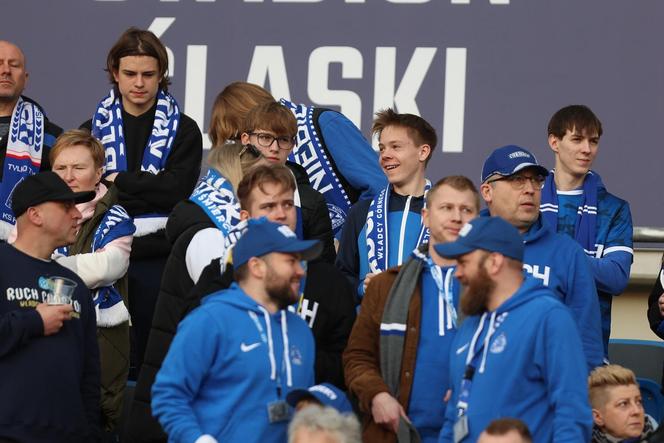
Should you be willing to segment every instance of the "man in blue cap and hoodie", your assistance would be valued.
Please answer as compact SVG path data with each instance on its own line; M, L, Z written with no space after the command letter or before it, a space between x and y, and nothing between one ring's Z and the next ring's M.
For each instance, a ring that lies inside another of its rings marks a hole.
M558 234L546 223L541 220L540 209L541 193L548 171L538 163L532 153L522 147L511 145L495 149L483 165L480 192L487 205L489 214L503 218L520 232L525 247L523 266L528 273L542 281L544 285L553 291L557 298L570 308L577 323L589 372L594 368L602 364L604 355L600 317L600 310L593 275L583 249L569 236Z
M285 399L287 392L295 387L312 386L314 379L314 342L309 326L297 315L286 310L298 300L299 286L304 273L300 260L310 260L321 254L322 244L316 240L302 241L286 226L262 218L249 220L247 230L234 246L233 255L235 282L228 289L211 294L203 300L202 304L182 321L152 388L152 410L169 436L169 442L183 442L209 443L242 441L246 443L281 442L286 440L290 409Z
M465 225L455 242L439 244L434 247L440 256L457 259L456 277L464 284L465 290L461 299L461 309L468 316L458 330L450 354L450 383L452 394L447 406L439 442L474 442L492 420L502 417L519 417L533 432L533 442L589 442L592 423L586 384L587 374L579 335L569 310L554 297L552 291L544 286L541 280L523 273L524 247L521 235L511 224L498 217L479 217Z

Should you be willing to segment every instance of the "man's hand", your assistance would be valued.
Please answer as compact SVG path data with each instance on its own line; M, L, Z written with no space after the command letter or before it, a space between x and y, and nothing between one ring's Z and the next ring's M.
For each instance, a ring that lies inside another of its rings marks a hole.
M363 288L365 292L369 283L373 278L374 277L380 273L367 273L365 276L363 284Z
M68 304L64 305L51 305L40 303L36 308L42 319L44 326L44 335L46 336L56 334L62 327L65 321L71 319L71 314L73 310L72 306Z
M660 316L664 317L664 293L662 293L659 298L658 300L658 304L660 315Z
M374 397L372 401L372 405L371 409L373 418L376 423L382 425L396 434L398 430L400 416L402 416L409 421L402 407L396 399L386 392L381 392Z

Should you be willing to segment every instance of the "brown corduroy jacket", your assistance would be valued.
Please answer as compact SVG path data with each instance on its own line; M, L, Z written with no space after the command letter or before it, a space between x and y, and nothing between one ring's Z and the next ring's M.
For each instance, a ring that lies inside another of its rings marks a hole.
M359 406L364 415L363 426L363 441L369 443L396 443L396 434L373 421L371 406L374 396L384 391L392 394L381 375L380 360L380 326L387 297L401 267L389 269L373 278L367 289L357 318L350 335L343 357L345 380L349 390L359 401ZM397 399L407 413L415 366L421 316L421 287L419 281L410 301L400 375L400 384Z

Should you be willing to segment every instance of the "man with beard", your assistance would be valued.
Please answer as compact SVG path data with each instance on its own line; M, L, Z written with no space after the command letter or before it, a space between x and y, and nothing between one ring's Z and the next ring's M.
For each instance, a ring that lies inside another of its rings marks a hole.
M599 303L593 276L588 260L582 248L569 236L556 233L542 218L540 211L540 203L542 190L548 171L538 163L532 153L519 146L509 145L494 150L486 160L483 167L480 191L491 216L500 216L520 231L525 248L523 263L524 269L534 277L540 279L546 287L552 290L558 299L571 309L581 336L588 372L603 363L604 353L602 337Z
M304 274L300 261L313 259L321 253L322 245L318 240L302 241L286 226L262 218L249 221L247 230L235 245L233 254L235 281L229 289L217 292L204 299L201 305L182 321L152 389L152 410L169 436L169 442L187 442L208 443L237 441L252 442L285 442L290 409L285 400L286 394L294 387L313 385L314 341L307 324L295 314L285 309L298 300L300 281Z
M422 214L424 224L431 232L429 243L413 251L410 258L400 267L391 268L375 277L368 288L344 354L344 369L349 390L358 398L360 409L366 413L363 429L364 441L396 442L401 432L417 434L423 443L436 443L442 425L445 405L443 399L448 388L448 356L456 331L456 311L461 290L459 282L453 277L455 262L438 255L432 245L454 241L463 225L479 213L479 194L470 180L462 176L449 176L436 183L427 194Z
M517 417L527 424L536 442L576 442L589 441L592 423L586 383L586 370L578 331L569 311L540 280L523 273L524 244L519 231L499 217L479 217L464 226L455 242L435 245L436 252L443 257L457 259L456 276L466 288L461 300L461 309L468 316L458 330L450 355L450 383L452 394L447 406L440 442L475 442L492 420L502 417Z
M62 133L62 129L49 121L41 107L31 99L22 95L28 81L29 74L26 69L25 57L21 49L11 42L0 40L0 236L0 240L6 241L13 229L16 220L11 208L11 192L26 177L50 169L48 154L57 137Z

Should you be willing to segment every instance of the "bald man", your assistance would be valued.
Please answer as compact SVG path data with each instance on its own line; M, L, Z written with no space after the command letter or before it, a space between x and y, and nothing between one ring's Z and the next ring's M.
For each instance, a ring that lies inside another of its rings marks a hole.
M20 48L11 42L0 40L0 241L6 241L15 223L15 217L11 209L11 194L16 185L26 177L51 168L48 162L48 154L57 137L62 133L62 129L48 120L42 108L34 101L22 95L28 81L28 74L24 55Z

